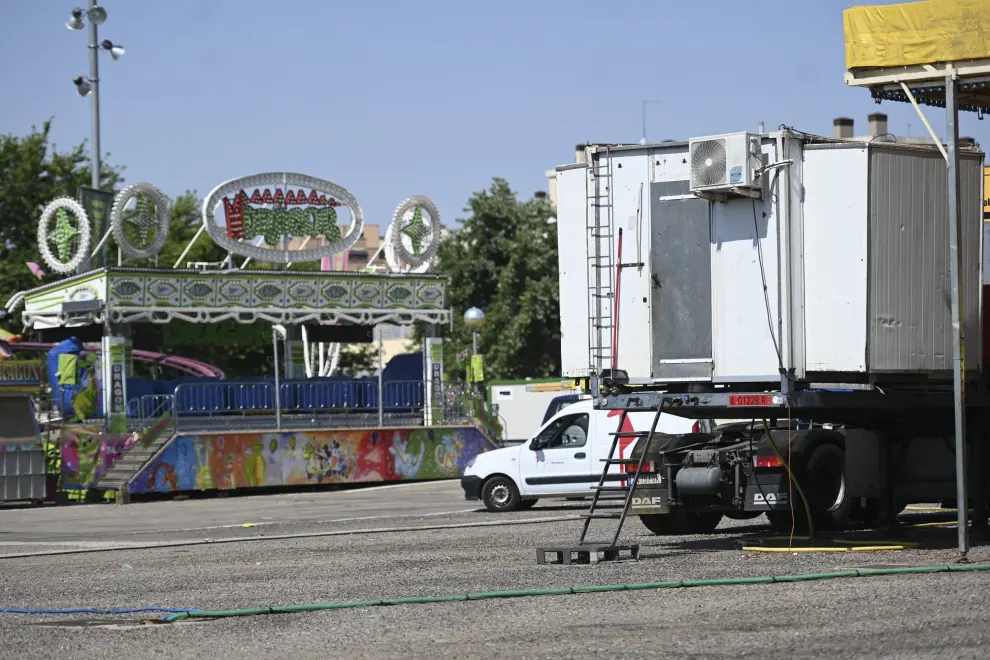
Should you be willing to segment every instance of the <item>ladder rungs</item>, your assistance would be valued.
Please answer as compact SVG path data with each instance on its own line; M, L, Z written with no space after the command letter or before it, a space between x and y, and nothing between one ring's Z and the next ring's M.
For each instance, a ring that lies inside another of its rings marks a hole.
M604 462L613 465L639 465L641 459L635 458L637 459L600 459L600 462Z
M607 512L603 513L582 513L581 516L588 519L618 519L622 517L622 513L618 512Z
M594 488L600 492L628 492L631 488L628 486L597 486Z
M630 432L626 431L624 432L613 432L608 435L619 437L644 437L650 433L647 431L634 431Z

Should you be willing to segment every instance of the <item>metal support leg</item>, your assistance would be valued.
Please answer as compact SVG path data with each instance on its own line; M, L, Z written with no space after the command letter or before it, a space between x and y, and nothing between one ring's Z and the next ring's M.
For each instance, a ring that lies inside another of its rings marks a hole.
M276 429L281 432L281 410L280 387L279 361L278 348L278 332L274 327L272 332L273 340L274 376L274 399L276 423Z
M894 510L893 483L891 478L892 470L892 441L889 435L884 434L879 437L879 459L878 463L879 473L879 493L878 520L878 529L886 534L894 531L896 514Z
M376 328L378 335L377 341L378 347L378 375L377 379L378 413L378 423L379 427L384 427L384 412L383 389L383 326L379 324Z
M971 539L985 541L988 536L987 506L986 453L983 443L987 429L987 414L980 412L975 415L971 414L967 419L967 426L970 438L970 445L972 450L971 459L972 464L975 468L975 474L969 474L975 481L973 491L973 511L971 533Z
M961 264L959 246L960 222L958 148L959 135L958 120L958 89L954 74L951 70L946 77L946 98L948 161L948 227L951 292L951 315L952 331L956 472L958 527L958 549L964 560L969 550L968 523L968 491L965 418L964 341L962 326L960 279Z

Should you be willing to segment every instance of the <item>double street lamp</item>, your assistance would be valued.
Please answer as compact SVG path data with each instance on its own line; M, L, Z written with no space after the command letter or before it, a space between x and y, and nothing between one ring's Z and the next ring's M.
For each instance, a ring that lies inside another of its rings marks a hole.
M107 12L103 7L97 4L97 0L90 0L90 6L87 10L77 7L72 10L70 19L66 24L67 28L74 31L82 30L86 25L83 19L88 19L89 37L89 77L77 76L72 80L80 97L90 95L92 101L91 132L91 157L92 163L91 184L94 189L99 189L101 182L100 172L101 168L99 103L99 69L98 54L100 49L108 52L115 61L124 55L125 51L123 47L108 40L100 42L98 38L98 26L103 24L107 18Z

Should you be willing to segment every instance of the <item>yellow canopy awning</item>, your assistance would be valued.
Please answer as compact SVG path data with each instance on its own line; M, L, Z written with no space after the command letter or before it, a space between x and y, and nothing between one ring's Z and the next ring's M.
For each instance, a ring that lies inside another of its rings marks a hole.
M888 5L853 7L844 11L844 21L846 64L848 70L917 65L968 60L990 59L990 0L928 0Z

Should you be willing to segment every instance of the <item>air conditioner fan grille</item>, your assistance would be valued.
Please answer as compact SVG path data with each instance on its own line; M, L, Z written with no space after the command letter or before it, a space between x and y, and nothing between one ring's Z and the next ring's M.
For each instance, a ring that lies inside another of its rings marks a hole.
M691 151L691 178L695 186L712 186L726 183L727 156L726 151L726 144L724 139L714 139L693 143Z

